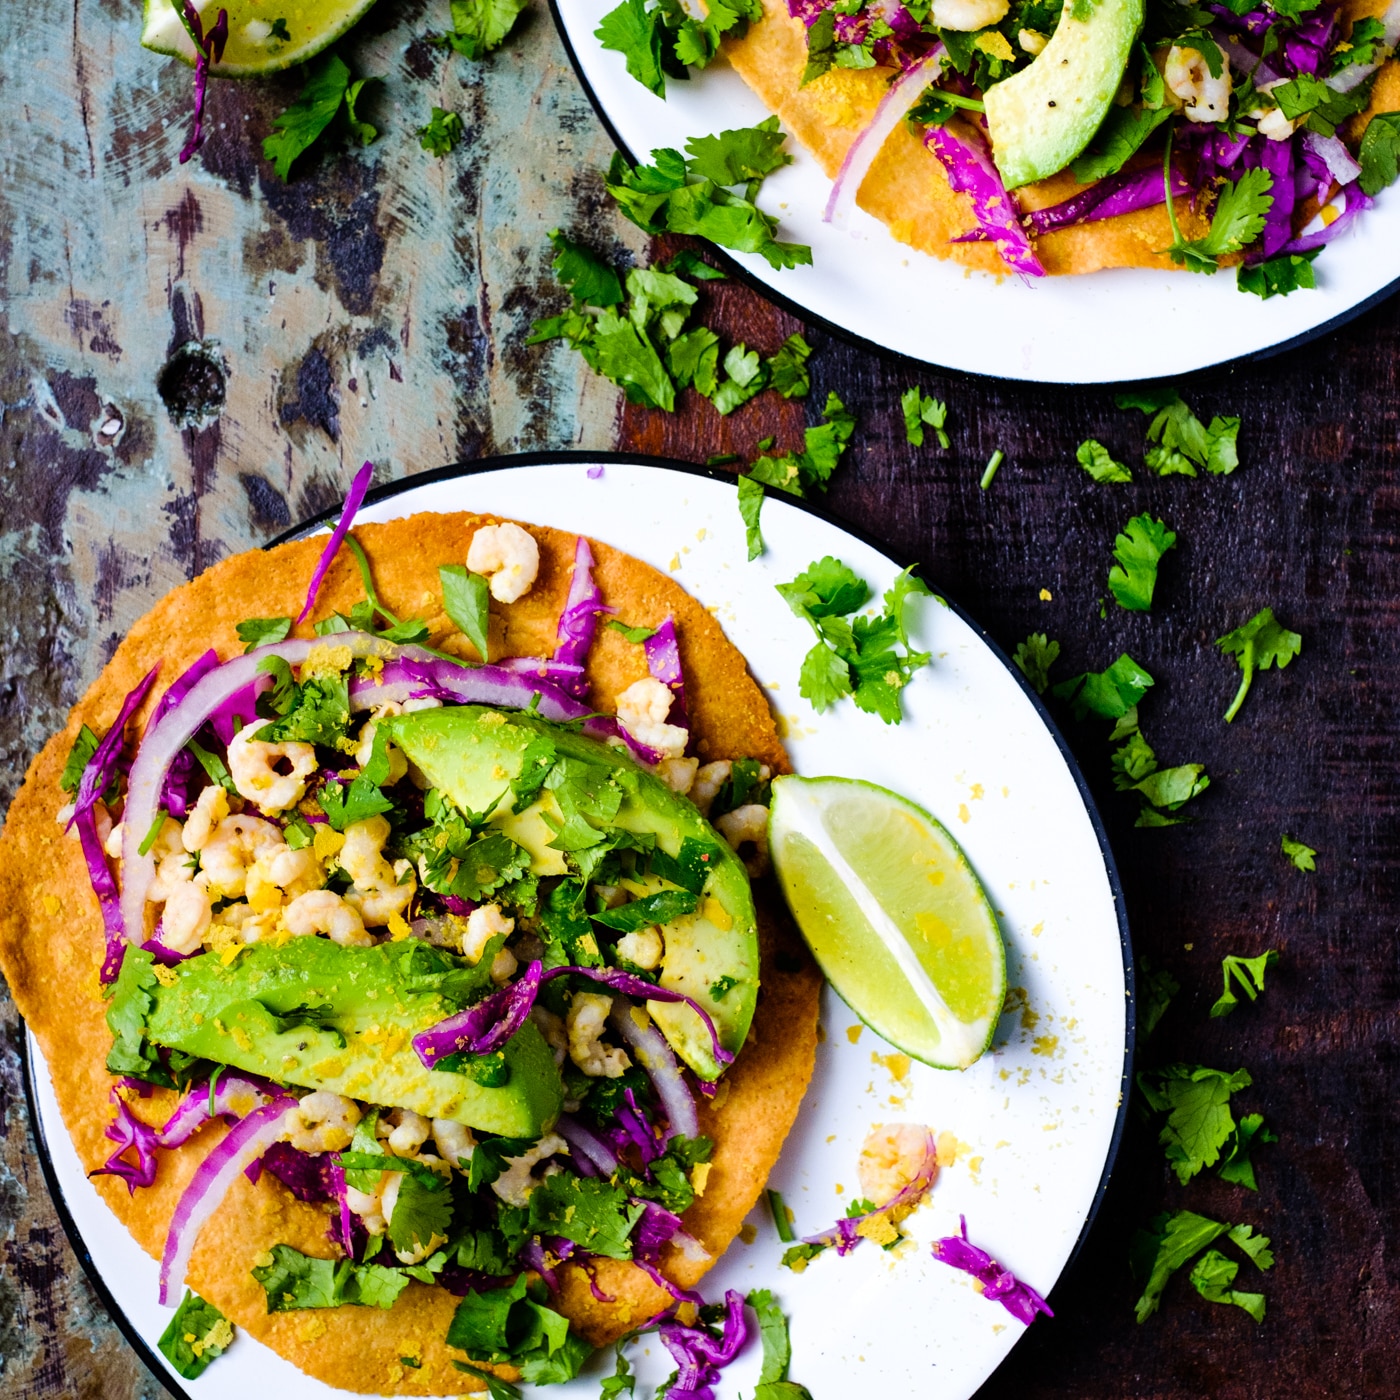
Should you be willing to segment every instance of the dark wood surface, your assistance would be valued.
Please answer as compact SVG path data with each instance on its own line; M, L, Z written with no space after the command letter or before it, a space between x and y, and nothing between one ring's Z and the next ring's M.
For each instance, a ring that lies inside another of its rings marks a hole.
M775 436L789 447L833 388L861 420L827 502L837 515L913 560L1009 648L1034 628L1062 642L1061 675L1104 666L1126 649L1159 681L1142 710L1143 728L1165 763L1202 761L1213 779L1194 826L1135 831L1133 803L1110 788L1105 728L1061 718L1103 812L1122 875L1136 946L1183 985L1139 1063L1199 1062L1254 1074L1242 1106L1263 1112L1280 1139L1258 1153L1258 1193L1204 1178L1180 1188L1147 1127L1131 1116L1115 1177L1087 1245L1052 1297L1057 1319L1038 1322L982 1393L990 1398L1400 1395L1400 1120L1396 1097L1400 790L1395 741L1400 680L1400 303L1391 301L1310 347L1181 382L1196 410L1240 415L1240 470L1228 478L1150 480L1140 466L1145 419L1114 407L1112 392L966 379L883 358L813 331L813 395L805 404L762 397L724 421L687 393L674 417L623 406L566 351L523 347L528 320L554 305L543 233L560 222L619 252L640 245L601 201L595 172L608 148L542 16L490 63L474 70L412 41L438 19L419 4L385 8L351 48L363 71L385 72L385 135L376 147L318 162L284 190L254 153L289 85L219 89L221 130L186 171L173 166L185 76L132 49L135 2L29 6L0 18L14 124L4 139L15 176L0 194L0 333L0 589L7 625L0 679L0 802L132 620L177 581L333 502L363 456L382 462L381 479L488 452L575 446L645 450L697 461ZM0 1391L23 1400L164 1395L111 1324L68 1247L38 1170L19 1079L20 1028L7 998L0 1006ZM1146 1326L1134 1323L1126 1242L1157 1210L1182 1206L1256 1226L1275 1241L1266 1322L1202 1301L1179 1276ZM1149 616L1100 609L1115 531L1147 508L1179 533ZM1237 722L1221 722L1239 674L1211 643L1267 603L1305 642L1289 669L1261 675ZM226 409L195 428L175 423L155 387L175 348L189 339L217 341L227 383ZM709 322L769 353L799 324L742 285L710 292ZM1262 1001L1211 1022L1223 953L1282 952ZM427 162L411 136L429 99L470 115L473 139L452 165ZM905 444L897 397L912 382L948 401L951 450ZM1092 435L1137 469L1132 486L1095 486L1074 462L1075 446ZM1284 830L1318 848L1317 874L1297 873L1278 852ZM994 448L1007 458L989 491L977 481ZM123 423L114 448L100 437L114 410Z

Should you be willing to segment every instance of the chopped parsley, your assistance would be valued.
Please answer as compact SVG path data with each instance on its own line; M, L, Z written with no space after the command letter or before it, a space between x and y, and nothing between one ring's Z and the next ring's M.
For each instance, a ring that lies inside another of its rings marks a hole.
M1283 853L1298 870L1307 873L1314 872L1316 868L1315 859L1317 853L1314 849L1284 833L1281 838L1281 848Z
M1131 519L1116 538L1113 556L1119 561L1108 574L1108 587L1121 607L1131 611L1149 611L1152 603L1159 563L1165 552L1175 546L1177 536L1159 519L1154 521L1148 512Z
M232 1325L220 1311L187 1289L184 1298L156 1345L180 1377L191 1380L198 1378L210 1364L226 1350L233 1340L234 1333Z
M679 0L658 0L648 8L648 0L626 0L604 16L595 34L603 48L623 54L627 72L659 97L666 97L666 78L687 80L689 67L705 69L717 53L722 36L742 37L749 21L763 17L761 0L712 0L703 19L694 18Z
M326 132L338 115L344 112L347 132L362 145L369 145L378 135L377 128L357 116L356 105L369 79L351 79L349 67L335 54L331 54L311 70L296 101L273 121L274 131L263 140L263 155L273 163L279 179L288 180L292 164Z
M911 596L932 596L926 585L907 567L884 596L884 608L879 614L850 616L865 604L870 587L841 561L829 556L817 561L791 582L777 587L795 614L807 621L819 638L802 663L798 692L820 713L848 694L859 709L879 715L887 724L902 721L901 694L916 670L929 662L930 654L910 650L905 613Z
M1077 461L1097 483L1114 483L1131 482L1131 473L1125 465L1115 460L1104 446L1095 440L1089 439L1080 444L1076 454Z
M452 30L443 35L439 42L449 45L458 53L474 62L502 45L526 6L527 0L451 0Z
M1049 684L1049 671L1061 652L1060 644L1048 638L1046 634L1033 632L1022 642L1017 645L1012 658L1018 668L1037 694L1044 694Z
M907 442L914 446L924 446L925 426L932 429L941 448L947 450L950 446L950 439L945 429L947 404L930 396L925 396L917 386L912 386L900 396Z
M1173 388L1138 390L1116 396L1115 401L1120 409L1138 409L1151 417L1147 432L1146 466L1160 476L1179 474L1195 477L1197 466L1213 474L1228 475L1238 467L1237 442L1240 420L1236 417L1213 417L1208 427L1193 413Z
M1211 1008L1210 1016L1216 1019L1233 1011L1238 1003L1235 987L1239 987L1252 1003L1264 991L1266 970L1277 963L1279 955L1275 949L1252 958L1228 955L1222 959L1223 992Z
M1282 670L1301 650L1302 636L1283 627L1275 618L1271 608L1265 607L1245 624L1217 640L1216 644L1225 654L1235 656L1243 675L1237 692L1224 716L1227 723L1236 717L1251 687L1255 672L1271 669L1275 664Z
M433 105L429 123L418 130L418 135L423 149L440 158L450 153L456 146L464 134L464 127L459 114Z
M1237 288L1242 292L1254 294L1265 300L1276 295L1287 295L1298 290L1316 288L1316 280L1312 265L1322 249L1315 249L1305 253L1283 254L1253 265L1241 264L1237 272Z
M652 150L653 164L630 167L620 153L615 153L604 183L625 216L649 234L669 232L701 236L722 247L761 255L777 270L812 263L810 247L774 240L779 220L762 212L753 201L766 176L792 160L781 148L786 139L775 115L751 128L733 129L687 141L688 158L672 147ZM728 187L743 185L742 196Z

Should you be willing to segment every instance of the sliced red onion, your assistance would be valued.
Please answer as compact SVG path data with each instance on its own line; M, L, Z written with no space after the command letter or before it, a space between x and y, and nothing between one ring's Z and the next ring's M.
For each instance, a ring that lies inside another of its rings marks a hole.
M692 1139L700 1135L695 1103L673 1051L662 1033L647 1016L645 1026L639 1024L631 1004L614 1006L610 1019L618 1034L632 1050L634 1059L649 1075L668 1120L667 1138L679 1134Z
M965 1216L960 1216L961 1235L942 1238L932 1244L934 1258L972 1275L981 1283L984 1297L998 1302L1024 1324L1029 1325L1039 1312L1053 1318L1053 1312L1040 1294L997 1263L986 1251L971 1245L968 1239Z
M853 1217L841 1218L831 1228L816 1235L804 1238L803 1243L814 1244L836 1248L838 1255L846 1255L858 1246L864 1237L859 1232L859 1225L877 1217L887 1215L902 1207L915 1205L929 1190L938 1172L936 1141L932 1132L925 1128L926 1138L924 1156L914 1177L890 1200L872 1210Z
M881 149L929 85L939 78L946 50L941 41L890 84L869 122L847 150L823 213L824 222L845 224L855 206L858 192Z
M974 128L963 124L964 137L947 126L932 126L925 129L924 144L944 165L952 190L969 194L978 223L990 241L994 242L1003 261L1014 271L1038 277L1047 275L1020 223L1019 209L996 169L984 137Z
M602 465L597 465L586 470L586 477L591 480L598 480L603 478L606 468Z
M155 1180L157 1169L155 1150L158 1145L158 1131L135 1116L115 1086L110 1092L109 1097L116 1110L116 1116L104 1131L104 1135L116 1144L116 1149L101 1167L89 1175L115 1175L125 1181L131 1194L138 1188L149 1187ZM125 1161L125 1153L134 1149L137 1155L135 1162Z
M157 1134L157 1144L163 1148L174 1149L184 1145L196 1131L213 1117L228 1115L243 1116L272 1099L280 1091L262 1081L237 1075L219 1077L212 1096L213 1104L211 1113L211 1095L207 1084L191 1089Z
M667 721L683 728L689 729L684 676L679 651L677 635L673 617L669 616L643 644L650 674L669 688L673 697L673 705Z
M726 1315L721 1337L717 1339L702 1326L688 1326L674 1319L663 1322L658 1329L661 1340L678 1365L678 1377L666 1392L674 1400L713 1400L713 1385L722 1369L733 1361L748 1340L751 1331L744 1312L744 1296L731 1288L725 1293Z
M1252 78L1257 89L1271 83L1282 81L1282 76L1241 40L1237 35L1226 30L1222 24L1211 25L1209 32L1216 42L1227 54L1234 69Z
M178 1202L165 1243L161 1265L159 1302L170 1307L183 1288L188 1263L201 1229L220 1204L236 1178L280 1136L286 1115L297 1106L298 1100L290 1095L278 1098L249 1114L230 1130L202 1162Z
M70 828L81 813L93 807L116 773L124 742L126 725L145 699L156 679L159 669L158 661L126 696L115 719L84 768L75 799L74 812L69 822ZM143 830L138 842L146 836Z
M492 993L481 1001L413 1037L412 1045L421 1062L430 1070L439 1059L455 1053L488 1054L499 1050L523 1025L533 1007L542 979L542 962L532 961L520 979Z
M570 590L558 622L557 641L553 660L562 664L582 666L592 645L600 613L607 611L592 573L595 562L587 539L580 535L577 540ZM579 689L568 688L571 695L580 696L586 691L586 682L581 681Z
M340 519L334 528L312 576L305 604L295 620L298 624L304 621L313 609L320 587L340 546L348 532L369 488L373 473L373 463L366 461L356 475L346 498Z
M1341 140L1335 135L1323 137L1310 129L1302 134L1303 145L1323 162L1339 186L1345 187L1358 179L1361 173L1361 167Z
M184 16L196 49L194 84L194 106L190 134L178 157L180 165L186 163L203 142L203 120L209 67L221 61L229 32L227 10L220 9L215 25L205 36L200 15L190 0L181 0Z
M181 821L188 815L188 791L195 767L194 755L183 749L172 764L161 795L161 805L173 817ZM195 661L166 691L158 703L147 726L148 731L179 703L199 679L219 665L218 653L211 648Z
M1373 200L1363 192L1358 181L1344 187L1345 209L1332 223L1313 233L1303 235L1290 241L1277 251L1278 256L1306 253L1323 247L1345 232L1360 214L1372 206Z
M601 1175L609 1177L617 1170L618 1160L610 1148L576 1119L567 1114L560 1116L554 1130L569 1143L578 1162L589 1160Z
M583 665L560 662L557 658L515 657L502 659L491 664L529 680L543 681L564 691L573 696L581 696L588 686Z

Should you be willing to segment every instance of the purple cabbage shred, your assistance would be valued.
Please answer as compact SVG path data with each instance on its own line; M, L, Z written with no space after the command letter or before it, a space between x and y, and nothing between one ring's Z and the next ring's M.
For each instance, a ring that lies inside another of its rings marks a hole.
M220 9L215 25L205 34L200 16L190 0L182 0L183 15L196 49L194 85L194 105L190 135L179 155L179 164L185 164L201 146L204 138L203 121L209 67L221 61L229 33L227 10Z
M1029 1325L1038 1312L1053 1318L1053 1312L1040 1294L1001 1266L985 1251L969 1243L965 1218L960 1216L961 1236L951 1236L935 1241L932 1247L934 1258L972 1275L982 1286L981 1291L985 1297L998 1302L1024 1324Z
M313 573L305 603L295 622L300 624L309 616L315 604L319 589L332 562L351 526L368 490L373 474L373 463L366 461L356 475L346 498L340 518L335 527Z
M724 1367L734 1360L749 1338L750 1330L744 1311L744 1296L731 1288L725 1295L726 1312L721 1335L717 1337L705 1327L686 1325L673 1318L661 1323L658 1330L662 1342L677 1363L678 1375L667 1392L668 1400L715 1400L713 1387Z

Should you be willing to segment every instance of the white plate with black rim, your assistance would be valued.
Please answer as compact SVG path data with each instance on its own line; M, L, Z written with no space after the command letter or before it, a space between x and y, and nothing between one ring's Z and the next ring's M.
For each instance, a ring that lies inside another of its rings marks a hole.
M859 777L896 789L933 812L955 833L991 896L1005 937L1010 997L990 1052L961 1074L906 1064L827 991L815 1078L769 1185L782 1192L802 1234L827 1228L857 1192L855 1167L861 1141L873 1123L900 1120L931 1125L955 1157L906 1227L918 1245L894 1257L869 1244L843 1259L828 1252L799 1275L779 1267L782 1246L764 1205L702 1285L707 1296L770 1287L792 1319L793 1376L819 1395L935 1393L946 1400L972 1396L1025 1330L964 1275L932 1259L928 1245L967 1219L970 1237L1042 1293L1049 1294L1085 1235L1106 1185L1121 1131L1132 1044L1132 957L1114 863L1085 785L1047 713L1002 652L954 604L923 599L912 631L914 644L934 656L904 693L905 719L894 728L846 703L818 716L797 694L798 669L812 638L773 588L827 553L842 558L880 594L901 565L860 537L802 504L770 499L763 514L768 553L748 563L732 482L693 468L630 456L550 453L447 468L372 492L358 519L378 522L422 511L488 511L589 534L668 572L714 613L770 698L798 773ZM46 1175L73 1245L124 1331L174 1393L233 1400L260 1393L313 1397L337 1394L245 1336L193 1383L177 1379L154 1350L171 1314L157 1305L157 1265L139 1249L87 1180L60 1118L46 1066L30 1038L29 1092ZM721 1395L752 1394L758 1366L757 1342L725 1373ZM632 1348L644 1385L659 1383L672 1367L653 1336ZM601 1357L575 1383L551 1392L566 1400L595 1400ZM936 588L937 538L923 569Z
M813 156L789 138L794 162L766 180L758 204L781 219L780 239L811 245L814 265L776 272L758 255L725 253L725 260L766 295L803 317L872 346L941 367L1018 380L1057 383L1108 383L1180 375L1247 356L1282 351L1344 323L1400 288L1400 187L1393 187L1314 263L1318 288L1264 301L1237 290L1232 269L1211 276L1143 269L1118 269L1081 276L1033 278L976 273L899 243L882 223L858 208L841 228L822 220L832 184ZM683 149L688 138L755 124L771 113L723 59L686 81L669 81L664 101L627 74L623 54L603 49L594 32L617 0L550 0L551 10L581 80L609 134L630 161L647 161L655 147Z

